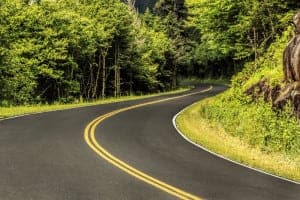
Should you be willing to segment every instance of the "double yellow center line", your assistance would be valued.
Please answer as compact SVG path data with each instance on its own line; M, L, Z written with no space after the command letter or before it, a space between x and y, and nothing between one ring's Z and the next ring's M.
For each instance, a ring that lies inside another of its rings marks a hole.
M210 91L214 87L210 86L209 88L201 91L173 97L163 99L144 103L116 110L100 116L95 119L88 124L85 129L84 134L84 138L86 142L92 150L101 157L113 165L117 167L127 173L135 177L140 180L145 182L178 198L186 200L200 200L201 198L186 192L157 179L152 177L129 165L123 161L114 156L101 146L97 141L95 137L95 130L98 125L106 119L113 116L126 111L145 106L163 102L177 99L193 95L203 93Z

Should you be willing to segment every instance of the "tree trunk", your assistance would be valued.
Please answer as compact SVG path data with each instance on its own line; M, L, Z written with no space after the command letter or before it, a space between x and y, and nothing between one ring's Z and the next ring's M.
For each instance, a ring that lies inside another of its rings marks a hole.
M119 44L116 43L115 46L115 56L114 73L114 96L116 97L120 96L120 75L119 58Z
M121 93L120 88L121 83L120 72L120 68L118 65L117 72L117 96L120 96Z
M90 62L89 66L90 64L90 75L88 83L88 87L87 96L88 100L91 96L92 89L93 83L93 66Z
M98 67L96 76L95 83L93 90L92 98L95 98L97 94L98 84L100 74L101 62L101 56L102 52L100 52L98 58Z
M175 64L172 74L172 78L171 89L175 89L177 86L177 68Z
M105 98L106 94L105 95L106 87L106 58L108 50L108 49L108 48L104 50L106 51L102 51L102 86L101 97L104 98Z
M133 82L132 78L133 80L132 76L133 76L131 72L130 73L130 81L129 85L130 83L130 88L129 95L132 95L133 87L132 82L133 84Z
M253 28L253 39L254 37L253 41L254 39L253 44L253 48L255 59L255 66L257 64L258 54L257 47L258 49L257 44L258 46L257 42L258 40L257 35L256 28Z
M272 14L269 7L268 6L267 4L267 9L269 17L271 28L272 32L271 35L272 39L274 37L276 33L273 21Z
M118 96L117 95L117 66L115 63L114 68L114 97Z

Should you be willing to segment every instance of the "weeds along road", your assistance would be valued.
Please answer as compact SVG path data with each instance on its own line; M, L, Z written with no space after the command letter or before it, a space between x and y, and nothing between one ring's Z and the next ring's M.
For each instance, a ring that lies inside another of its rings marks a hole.
M119 103L87 107L32 115L8 120L0 121L0 200L9 200L102 200L110 199L115 200L122 199L135 200L151 199L155 200L180 199L225 199L235 200L248 199L253 200L300 199L300 185L288 182L251 170L214 156L188 143L177 133L172 124L172 117L185 107L196 101L219 93L225 90L225 86L214 86L210 91L195 93L207 89L208 85L202 85L189 92L194 94L164 101L159 101L145 106L144 103L177 96L173 95ZM137 104L141 106L118 113L112 116L104 115L115 110L126 108ZM92 121L100 116L99 120Z

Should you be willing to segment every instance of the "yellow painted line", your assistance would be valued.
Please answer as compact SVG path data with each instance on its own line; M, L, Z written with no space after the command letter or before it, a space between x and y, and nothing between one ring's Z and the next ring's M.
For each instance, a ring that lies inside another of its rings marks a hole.
M107 161L125 172L137 178L138 179L147 183L174 196L184 200L201 200L201 198L170 185L151 176L142 172L139 170L129 165L123 161L114 156L101 146L97 141L95 137L95 130L98 125L106 119L124 111L130 110L141 107L158 103L177 99L193 95L210 91L214 87L210 86L209 88L201 91L173 97L163 99L144 103L116 110L98 117L89 123L86 127L84 133L84 138L86 142L94 152Z

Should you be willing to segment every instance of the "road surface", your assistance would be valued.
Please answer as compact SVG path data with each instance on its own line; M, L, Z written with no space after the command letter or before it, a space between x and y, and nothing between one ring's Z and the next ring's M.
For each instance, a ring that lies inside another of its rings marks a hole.
M123 171L97 154L86 142L84 138L84 133L88 124L96 118L112 111L131 106L165 98L166 96L140 100L65 110L32 115L0 121L0 200L124 200L145 200L149 199L158 200L178 199L178 196L170 194L159 187L154 186ZM184 140L173 127L172 122L173 116L185 107L199 100L219 93L225 90L225 86L216 86L210 91L143 106L116 114L102 121L94 130L95 138L99 145L112 155L136 169L158 180L202 199L239 200L247 199L253 200L300 199L300 185L282 180L235 164L217 157L192 145ZM205 89L209 86L202 85L187 93L196 92ZM168 98L176 96L169 94Z

